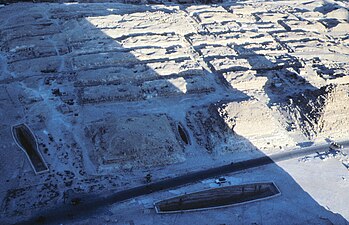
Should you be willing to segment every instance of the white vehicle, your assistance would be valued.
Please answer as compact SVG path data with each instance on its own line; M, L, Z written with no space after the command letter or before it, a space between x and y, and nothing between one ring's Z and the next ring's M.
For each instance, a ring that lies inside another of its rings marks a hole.
M217 184L222 184L227 182L226 178L222 177L218 178L215 180L216 185Z

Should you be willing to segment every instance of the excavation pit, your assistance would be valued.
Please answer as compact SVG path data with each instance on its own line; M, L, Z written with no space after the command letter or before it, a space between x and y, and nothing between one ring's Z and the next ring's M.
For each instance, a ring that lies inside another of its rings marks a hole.
M188 135L186 131L182 126L183 125L179 124L178 123L177 128L179 135L184 143L187 145L191 143L190 142Z
M12 129L12 133L15 141L18 146L24 151L28 158L32 167L33 167L34 171L36 174L48 171L48 168L39 150L38 143L32 131L24 124L18 124L20 125L13 126Z
M90 158L95 165L100 169L106 168L121 169L131 169L143 168L151 166L162 166L184 161L183 147L180 143L180 141L176 134L176 123L170 118L162 114L160 115L145 115L129 117L117 117L109 118L103 121L93 122L86 129L86 136L88 140L92 140L93 151L90 152Z
M268 182L266 183L256 183L222 187L197 192L183 195L168 199L157 202L154 205L157 213L172 213L210 209L232 206L268 199L280 195L280 192L276 185L272 182Z

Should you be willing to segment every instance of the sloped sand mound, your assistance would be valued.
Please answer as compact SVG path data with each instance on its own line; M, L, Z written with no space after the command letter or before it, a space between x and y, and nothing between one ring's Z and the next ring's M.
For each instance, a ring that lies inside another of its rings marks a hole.
M341 85L337 86L333 85L328 85L316 90L308 90L290 99L288 103L282 107L282 110L287 112L291 124L293 128L301 130L307 138L323 137L327 137L330 135L333 137L340 137L342 133L348 131L349 127L349 115L347 112L347 108L346 104L349 100L348 91L349 90L348 85Z

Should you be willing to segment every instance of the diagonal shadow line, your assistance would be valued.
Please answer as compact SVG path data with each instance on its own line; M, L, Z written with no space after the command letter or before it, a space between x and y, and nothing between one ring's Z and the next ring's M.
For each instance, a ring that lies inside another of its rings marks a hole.
M64 222L77 218L73 218L82 215L87 216L93 214L103 209L103 207L127 200L133 198L173 188L213 177L223 175L230 173L236 173L242 171L260 167L275 163L276 161L280 161L304 155L304 151L300 151L299 153L288 153L277 154L271 158L267 156L263 156L258 158L248 160L229 164L213 168L190 173L172 178L163 180L117 192L116 193L104 196L91 196L78 205L69 205L52 210L49 210L40 217L30 220L21 222L15 224L32 224L36 222L43 222L48 223L60 221L60 222L65 221ZM312 152L317 151L314 149L308 149Z
M193 178L190 182L199 180L222 174L235 172L241 169L247 169L252 167L266 165L274 162L269 157L263 156L261 158L238 164L224 165L205 172L205 173L200 172L179 177L173 178L172 184L169 184L167 180L140 187L136 187L112 194L108 194L96 196L92 196L87 202L77 206L65 205L60 205L56 206L52 209L43 210L37 214L33 213L35 216L28 221L23 221L24 224L35 222L40 222L40 219L44 219L43 223L50 222L57 222L61 220L69 220L78 218L82 216L87 216L98 212L109 205L114 203L145 194L149 194L160 190L164 190L171 187L187 184L188 176ZM339 215L335 214L326 210L321 206L307 193L300 187L286 171L274 164L275 170L281 171L284 179L297 190L297 193L292 193L296 196L303 199L305 206L319 210L319 212L329 215L335 215L334 218L337 218L340 223L345 224L345 219ZM114 39L108 36L98 28L86 20L82 13L81 16L88 26L86 30L93 30L94 35L98 38L103 39ZM138 64L144 63L130 53L126 57L131 63ZM112 13L105 8L99 9L102 11L99 15L107 16L113 14L113 15L118 14L114 11ZM227 132L226 130L230 130L228 126L224 124L225 127L221 129L229 135L239 136L236 134ZM122 46L116 42L108 48L122 48ZM243 137L239 137L252 146L254 145L247 139ZM260 151L257 151L259 156L264 154ZM167 84L173 88L177 89L170 83ZM186 97L186 94L182 92L182 96ZM74 10L75 6L68 10ZM69 32L65 36L70 37ZM299 208L304 208L304 206L298 206ZM39 215L43 216L37 220ZM297 207L297 206L290 204L290 206ZM152 72L156 74L156 70ZM209 131L205 134L208 135ZM152 68L146 68L150 70Z
M284 54L282 58L271 56L275 59L272 61L265 56L257 53L254 50L246 48L244 45L233 45L234 50L241 53L240 57L244 58L250 63L251 69L257 72L256 76L265 76L268 80L267 84L264 87L264 92L266 93L270 100L268 104L269 106L275 103L279 103L286 102L290 96L303 92L305 90L316 90L318 89L305 80L303 77L299 76L300 68L303 67L302 63L295 57L288 54ZM282 88L282 90L276 90L271 86L273 85L272 80L270 76L272 73L275 78L280 79L287 86ZM292 68L294 72L289 71L288 68ZM300 88L299 84L304 84ZM291 95L289 92L291 89Z

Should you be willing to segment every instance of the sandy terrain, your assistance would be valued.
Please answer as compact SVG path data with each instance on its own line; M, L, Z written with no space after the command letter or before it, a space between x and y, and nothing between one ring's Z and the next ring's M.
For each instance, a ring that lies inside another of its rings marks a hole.
M346 0L317 1L301 0L280 1L224 1L213 5L197 1L180 4L176 2L135 1L94 3L17 3L0 6L0 171L1 224L11 224L40 214L43 209L72 203L70 197L114 192L144 184L146 174L150 173L155 181L207 168L276 153L289 151L312 145L328 144L332 141L346 141L349 130L348 96L349 48L349 6ZM225 176L229 181L226 185L273 180L280 188L282 195L274 199L237 207L183 214L157 215L152 206L153 202L180 194L217 186L214 182L214 178L173 190L156 193L113 205L104 212L67 222L71 224L321 224L348 224L349 216L345 203L349 201L348 188L348 176L349 160L346 154L332 156L312 155ZM37 137L40 149L50 171L36 176L26 156L15 143L11 134L11 126L25 122ZM189 141L187 145L182 138L184 132ZM177 129L179 123L183 132Z

